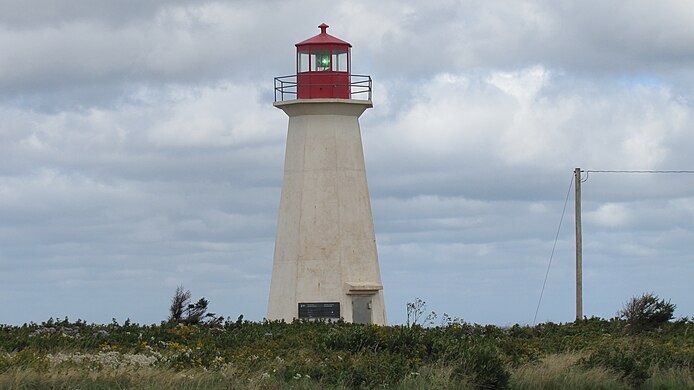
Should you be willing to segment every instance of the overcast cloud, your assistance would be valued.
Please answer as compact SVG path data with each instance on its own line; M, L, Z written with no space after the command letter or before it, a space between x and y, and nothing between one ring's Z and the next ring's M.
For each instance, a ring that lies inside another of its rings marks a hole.
M273 107L272 77L294 73L295 43L317 34L320 22L332 25L328 32L353 44L353 72L374 77L374 107L362 116L361 125L389 322L404 323L406 303L420 296L433 310L473 322L503 325L532 322L574 166L596 170L694 170L694 7L686 0L613 2L589 1L438 1L431 3L392 1L181 1L1 0L0 5L0 306L0 323L20 323L66 316L102 323L114 318L152 324L166 318L170 296L180 284L211 301L212 312L260 321L265 314L271 272L287 123L286 115ZM691 282L694 276L694 175L627 175L591 173L583 185L585 314L610 317L633 295L652 291L678 305L676 316L694 316ZM573 202L570 198L537 321L571 321L574 309Z

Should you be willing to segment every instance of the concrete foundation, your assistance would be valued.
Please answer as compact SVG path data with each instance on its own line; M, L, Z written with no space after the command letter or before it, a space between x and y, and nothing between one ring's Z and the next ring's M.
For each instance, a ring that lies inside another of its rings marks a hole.
M368 108L373 107L370 101L342 99L303 99L274 103L289 116L283 185L282 188L267 319L291 321L299 316L298 304L339 303L339 317L349 322L363 322L386 325L386 317L369 195L358 118Z

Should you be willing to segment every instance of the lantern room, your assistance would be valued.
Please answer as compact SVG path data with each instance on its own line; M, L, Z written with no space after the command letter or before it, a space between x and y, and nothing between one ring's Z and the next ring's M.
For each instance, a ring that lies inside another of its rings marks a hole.
M350 99L351 94L350 87L350 79L351 63L350 52L351 44L330 35L326 31L329 26L324 23L319 26L320 34L296 44L297 52L296 62L297 66L296 78L298 99L332 98L345 99Z

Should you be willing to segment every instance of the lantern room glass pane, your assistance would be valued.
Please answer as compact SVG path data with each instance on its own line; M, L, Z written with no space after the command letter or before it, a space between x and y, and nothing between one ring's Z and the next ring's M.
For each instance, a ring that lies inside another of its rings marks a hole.
M347 51L342 51L334 50L332 56L332 71L348 72L347 57Z
M297 66L298 72L308 72L309 70L309 55L308 51L303 51L298 53L298 62Z
M311 52L311 71L330 71L330 52L327 50L317 50Z

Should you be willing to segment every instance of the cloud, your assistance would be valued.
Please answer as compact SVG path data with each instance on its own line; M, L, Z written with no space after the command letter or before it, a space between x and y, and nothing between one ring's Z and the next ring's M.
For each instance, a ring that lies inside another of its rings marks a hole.
M393 118L378 118L365 124L367 158L377 171L388 168L388 175L379 176L379 182L393 192L418 182L417 189L427 188L436 193L442 191L489 196L489 192L506 196L526 196L528 190L520 187L535 188L532 196L541 198L548 188L535 182L538 175L549 175L556 184L557 174L568 172L577 166L592 169L612 169L618 166L622 169L652 169L668 167L677 156L668 140L685 133L692 108L682 103L665 88L654 86L612 84L600 85L558 74L550 78L551 71L538 65L511 73L494 71L482 75L471 73L438 75L421 83L416 97ZM484 183L489 188L481 188L479 184L486 172L495 172L496 181Z
M598 206L598 209L586 214L586 219L597 224L609 227L626 227L630 223L631 217L630 213L626 206L621 204L608 203Z
M102 2L59 0L48 2L40 0L7 0L2 3L0 22L16 29L28 29L43 26L53 26L67 23L77 20L95 20L110 21L115 24L141 22L150 18L160 9L168 5L174 6L185 2L172 0L156 0L144 2L126 0L118 2Z
M292 44L317 30L303 27L325 21L334 24L331 32L349 39L355 47L355 69L363 65L376 75L398 74L408 78L491 67L508 71L543 63L548 68L585 73L627 74L638 77L650 74L666 79L684 63L691 64L694 59L692 21L686 2L670 1L654 6L646 1L620 5L596 3L517 2L505 1L490 3L447 1L424 7L389 1L374 4L367 2L334 3L306 2L304 6L275 2L256 3L233 1L187 3L175 1L113 3L10 1L3 3L0 21L0 48L5 54L0 61L0 85L6 93L38 92L46 87L63 88L78 85L142 82L176 82L193 83L221 78L250 77L257 81L278 70L275 57L291 72Z
M261 320L265 310L282 173L286 115L272 107L272 77L294 72L294 43L317 33L320 22L331 24L329 32L352 43L353 70L373 75L375 107L362 115L361 122L389 319L403 322L405 302L419 295L434 309L472 321L505 324L531 321L574 169L691 169L694 15L685 1L610 3L440 1L426 6L392 1L318 2L171 1L111 2L12 0L0 4L0 206L0 297L13 323L66 315L107 323L113 316L151 323L164 318L170 295L179 283L210 300L217 313ZM611 317L623 301L645 289L673 299L684 315L694 310L688 303L694 209L689 175L619 175L593 172L583 178L586 313ZM572 320L573 240L568 205L539 320Z

